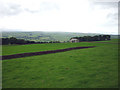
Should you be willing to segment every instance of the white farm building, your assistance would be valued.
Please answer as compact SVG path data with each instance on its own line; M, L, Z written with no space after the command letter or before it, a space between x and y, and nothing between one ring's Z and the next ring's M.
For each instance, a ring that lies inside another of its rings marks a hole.
M79 42L79 39L71 38L69 42L73 42L71 43L75 42Z

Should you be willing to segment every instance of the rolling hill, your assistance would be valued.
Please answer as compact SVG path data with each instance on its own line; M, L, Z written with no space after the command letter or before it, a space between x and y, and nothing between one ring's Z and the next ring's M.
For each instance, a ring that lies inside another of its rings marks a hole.
M68 40L72 37L76 37L89 36L101 35L102 34L94 33L81 33L67 32L43 32L41 31L37 32L39 31L33 32L22 32L18 31L14 32L13 31L11 32L2 32L2 36L3 38L10 37L15 37L19 39L22 39L34 41L43 41L41 42L46 41L62 41L60 42L66 41L70 41ZM116 35L111 35L111 38L116 39L114 38L118 38L118 36Z

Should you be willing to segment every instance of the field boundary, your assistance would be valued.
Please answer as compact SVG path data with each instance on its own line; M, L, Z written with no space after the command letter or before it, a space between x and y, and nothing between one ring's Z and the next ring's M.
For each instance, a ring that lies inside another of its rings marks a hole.
M72 50L79 49L92 48L97 47L95 46L88 46L86 47L75 47L62 49L55 50L43 51L38 52L26 53L22 53L18 54L8 55L0 56L0 59L2 56L2 60L11 59L25 57L32 56L41 55L53 53L63 52Z

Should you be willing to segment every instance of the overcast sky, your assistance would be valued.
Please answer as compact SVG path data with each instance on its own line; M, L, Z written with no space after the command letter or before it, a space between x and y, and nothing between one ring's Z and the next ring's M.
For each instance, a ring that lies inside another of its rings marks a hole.
M0 30L3 31L13 31L17 30L24 31L53 31L70 32L74 32L91 33L95 33L114 34L118 34L118 1L120 0L0 0Z

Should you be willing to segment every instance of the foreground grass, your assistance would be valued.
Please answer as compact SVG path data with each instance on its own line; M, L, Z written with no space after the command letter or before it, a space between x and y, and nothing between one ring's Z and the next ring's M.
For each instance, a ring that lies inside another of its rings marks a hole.
M91 43L93 44L98 46L98 47L86 49L82 49L69 51L60 53L51 54L36 56L34 56L22 58L7 60L3 61L2 66L3 64L3 88L111 88L118 87L118 48L117 44L111 44L95 43Z

